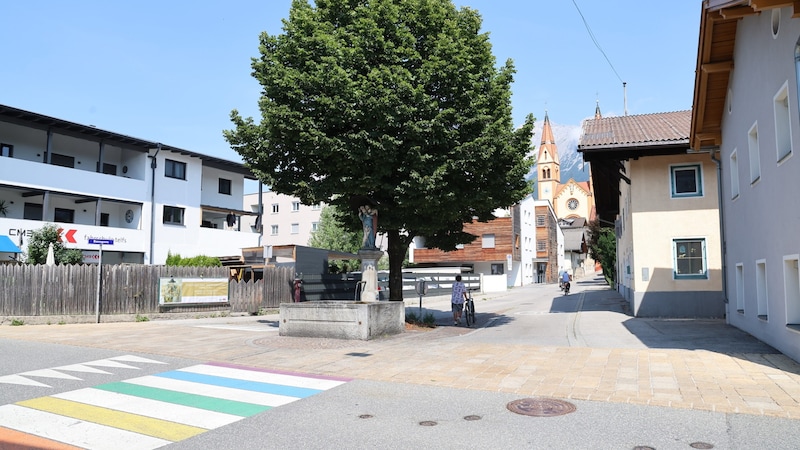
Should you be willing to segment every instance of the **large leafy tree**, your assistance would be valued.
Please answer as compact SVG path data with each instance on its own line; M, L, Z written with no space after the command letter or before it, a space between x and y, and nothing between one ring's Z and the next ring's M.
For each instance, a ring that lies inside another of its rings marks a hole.
M599 219L589 222L589 253L591 258L601 263L605 279L608 284L613 286L616 281L616 236L613 228L606 227L602 227Z
M362 233L345 227L336 206L328 205L323 208L321 212L317 230L313 232L309 240L308 245L312 247L320 248L351 253L357 252L361 245L362 241ZM359 261L355 260L341 260L339 261L330 261L329 264L332 272L347 272L359 269Z
M306 204L323 202L347 209L355 197L366 196L378 207L378 231L387 233L392 300L401 300L401 265L408 246L415 236L425 236L428 246L449 250L476 237L463 231L463 224L474 219L489 220L495 208L511 206L530 191L524 178L534 161L529 157L534 119L530 114L522 126L513 126L510 100L514 69L511 60L498 67L486 32L481 32L481 16L471 8L457 9L450 0L315 0L294 0L280 35L260 34L260 57L252 61L253 74L263 87L260 101L261 121L241 117L235 109L231 114L235 129L224 132L227 140L263 182L277 192L297 196ZM347 226L360 228L355 218Z
M32 232L28 242L27 255L26 263L31 264L45 264L49 247L52 242L54 251L54 257L56 264L75 264L82 263L83 259L83 255L81 251L77 249L68 249L60 242L59 238L60 234L58 228L52 224L46 224L41 228Z

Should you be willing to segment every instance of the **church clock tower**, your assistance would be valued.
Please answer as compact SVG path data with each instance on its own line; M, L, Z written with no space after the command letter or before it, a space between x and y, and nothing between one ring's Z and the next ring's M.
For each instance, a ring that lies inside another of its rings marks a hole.
M554 138L547 112L546 111L542 131L542 137L537 159L536 163L538 172L537 179L537 197L541 200L549 200L552 204L556 190L561 182L560 177L560 165L557 147Z

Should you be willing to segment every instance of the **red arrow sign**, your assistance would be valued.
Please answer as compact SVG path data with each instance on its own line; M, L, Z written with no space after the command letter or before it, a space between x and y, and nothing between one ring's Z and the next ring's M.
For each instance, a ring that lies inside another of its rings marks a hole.
M72 243L77 243L77 242L74 237L74 234L78 231L74 229L71 229L66 231L65 237L67 242ZM59 242L63 242L61 238L61 235L64 230L62 228L58 228L58 230L57 230L59 234L58 240Z

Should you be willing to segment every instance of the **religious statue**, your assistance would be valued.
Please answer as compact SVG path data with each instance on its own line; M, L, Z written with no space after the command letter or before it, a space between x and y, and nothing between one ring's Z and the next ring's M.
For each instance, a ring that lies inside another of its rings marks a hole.
M363 232L362 249L375 249L376 247L375 243L377 228L377 218L378 210L368 205L359 206L359 218L362 220Z

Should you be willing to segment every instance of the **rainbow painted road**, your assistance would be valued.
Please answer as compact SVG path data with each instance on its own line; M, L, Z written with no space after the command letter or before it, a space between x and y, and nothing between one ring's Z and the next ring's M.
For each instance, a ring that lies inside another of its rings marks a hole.
M0 406L0 448L97 449L152 449L168 445L318 393L345 383L347 379L287 373L226 364L208 363L62 393Z

